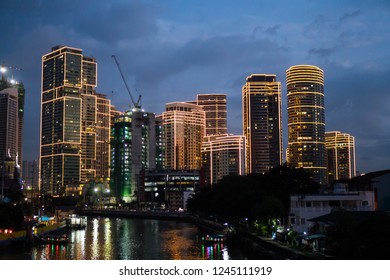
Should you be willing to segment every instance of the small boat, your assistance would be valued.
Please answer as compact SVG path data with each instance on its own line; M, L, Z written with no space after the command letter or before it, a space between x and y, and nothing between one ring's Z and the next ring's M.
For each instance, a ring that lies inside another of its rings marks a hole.
M201 242L208 244L210 244L221 243L225 241L225 238L223 234L210 234L201 237Z
M39 243L44 244L67 244L69 243L69 239L67 235L66 234L60 235L48 234L44 234L46 235L38 236L34 235L36 241Z
M67 220L68 227L72 229L85 229L87 225L87 217L85 216L79 216L75 214L71 214Z
M14 231L10 229L0 229L0 245L7 245L26 242L28 237L28 230L22 230Z

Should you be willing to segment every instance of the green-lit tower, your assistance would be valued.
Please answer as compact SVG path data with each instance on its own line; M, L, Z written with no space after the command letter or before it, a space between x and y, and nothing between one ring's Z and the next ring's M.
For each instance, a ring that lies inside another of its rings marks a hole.
M156 134L155 115L152 113L147 113L137 108L134 109L114 118L111 135L111 171L110 184L111 192L116 198L118 203L123 201L127 203L138 200L137 191L139 184L140 172L145 169L154 169L156 165Z

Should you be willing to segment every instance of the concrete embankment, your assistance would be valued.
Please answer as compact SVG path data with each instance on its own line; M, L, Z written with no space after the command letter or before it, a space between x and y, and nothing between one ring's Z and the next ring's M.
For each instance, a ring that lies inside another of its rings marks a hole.
M287 247L287 246L269 238L261 237L245 231L240 231L232 238L232 242L240 244L247 254L257 259L291 260L307 260L322 259L321 256L313 254L306 253Z

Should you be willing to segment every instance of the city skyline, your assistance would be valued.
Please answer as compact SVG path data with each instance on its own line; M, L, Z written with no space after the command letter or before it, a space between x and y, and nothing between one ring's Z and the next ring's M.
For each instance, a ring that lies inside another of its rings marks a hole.
M193 100L197 93L223 92L227 94L228 112L228 132L238 134L242 132L241 95L240 88L248 75L256 73L274 73L282 83L282 109L283 131L286 131L287 120L285 72L292 65L305 64L316 65L325 71L325 88L326 131L339 130L355 136L357 170L365 172L387 169L389 165L390 138L388 134L390 123L387 116L388 100L386 81L390 71L389 46L390 3L378 0L375 5L361 1L345 1L335 4L316 1L299 1L293 6L287 6L288 1L279 1L264 12L263 1L241 1L223 2L189 1L185 3L178 1L149 1L102 3L90 6L88 16L83 11L88 2L74 2L72 10L61 9L62 17L57 8L61 2L21 1L0 4L0 13L7 27L3 37L7 44L1 47L0 62L23 70L12 70L11 75L24 83L26 89L24 145L24 159L29 160L37 159L39 154L39 123L40 59L53 45L67 45L82 49L86 55L95 57L99 62L97 92L105 94L119 110L126 111L131 103L111 56L116 54L133 91L142 95L142 107L149 112L162 113L166 103ZM283 133L283 154L287 145L287 134ZM56 14L50 12L56 8Z

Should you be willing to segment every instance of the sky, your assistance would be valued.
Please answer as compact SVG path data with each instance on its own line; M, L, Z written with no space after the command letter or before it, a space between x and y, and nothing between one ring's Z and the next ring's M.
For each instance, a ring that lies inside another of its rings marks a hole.
M27 161L39 158L39 127L42 56L50 52L52 47L59 45L81 48L84 55L96 58L98 65L98 81L97 92L106 94L120 111L125 111L132 104L112 55L116 55L134 97L141 95L141 103L145 111L161 114L167 102L195 100L198 93L226 93L228 105L228 133L242 134L242 117L241 90L247 76L251 74L275 74L282 85L283 147L287 146L286 70L293 65L304 64L316 65L325 71L325 107L326 131L340 131L355 136L357 170L362 173L390 169L390 51L390 0L346 0L342 1L302 0L162 0L115 1L81 0L28 0L0 1L0 62L22 70L13 69L7 74L24 83L26 90L23 158Z

